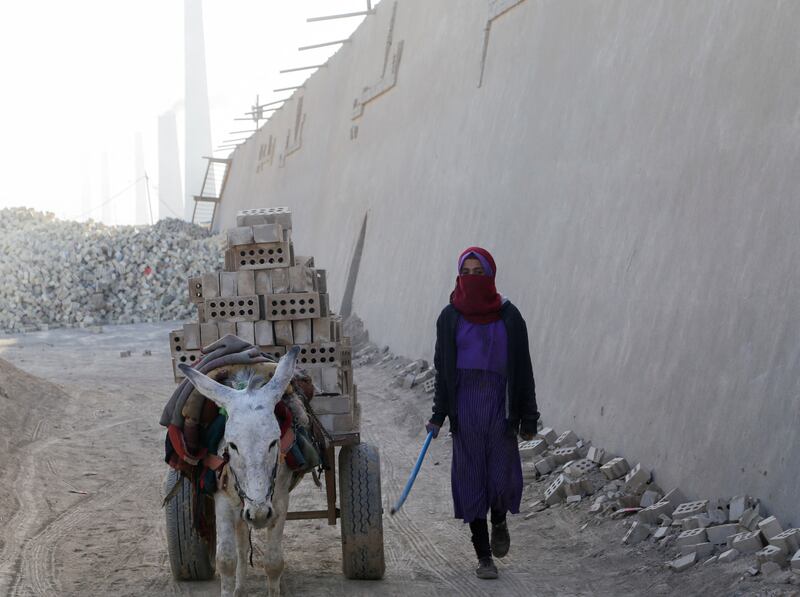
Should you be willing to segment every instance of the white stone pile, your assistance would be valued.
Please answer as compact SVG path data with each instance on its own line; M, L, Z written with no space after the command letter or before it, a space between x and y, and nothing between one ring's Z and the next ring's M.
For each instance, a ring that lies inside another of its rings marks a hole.
M188 318L193 310L185 295L185 278L220 266L224 239L212 236L203 228L175 219L162 220L153 226L129 226L109 227L92 221L84 223L57 220L53 215L22 208L0 209L0 331L12 333L67 326L90 326L106 323L130 323Z
M626 519L626 531L621 542L632 547L648 539L659 548L672 554L666 566L677 573L698 564L730 563L745 554L752 560L746 574L750 576L760 575L774 582L800 584L800 529L785 526L774 516L766 517L758 500L747 496L689 501L677 487L666 492L653 481L651 472L638 463L632 468L624 458L614 456L581 440L570 430L558 435L550 428L540 429L535 439L518 444L525 474L535 478L539 486L537 493L541 498L531 503L526 519L545 509L563 503L576 504L593 495L589 512L595 514L599 522L604 519Z

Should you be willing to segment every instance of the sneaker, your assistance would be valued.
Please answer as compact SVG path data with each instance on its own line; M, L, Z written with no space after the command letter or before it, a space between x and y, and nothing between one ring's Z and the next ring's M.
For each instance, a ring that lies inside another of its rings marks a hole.
M495 524L492 525L491 538L491 548L493 555L499 558L503 558L508 553L510 546L510 537L506 520L501 523Z
M498 571L491 557L487 557L479 559L479 565L475 572L479 579L498 579Z

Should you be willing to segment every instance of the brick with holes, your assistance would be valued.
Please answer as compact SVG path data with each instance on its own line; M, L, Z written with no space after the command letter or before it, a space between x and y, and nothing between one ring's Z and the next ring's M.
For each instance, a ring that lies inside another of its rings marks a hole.
M757 562L761 564L768 562L774 562L784 567L787 563L787 553L782 548L772 545L768 545L756 552Z
M188 286L189 298L192 303L198 304L203 302L203 291L202 276L192 277L188 279Z
M579 478L589 473L597 468L596 464L587 459L579 459L566 466L564 472L570 476L575 478Z
M652 534L650 528L644 524L638 521L634 521L624 536L622 542L626 545L636 545Z
M651 478L651 472L643 468L639 462L634 468L629 471L624 480L623 489L636 494L640 494Z
M793 553L799 549L800 549L800 529L796 528L790 528L768 539L769 544L782 548L788 553Z
M553 505L562 501L566 496L565 488L564 486L566 482L564 475L558 475L545 490L544 495L544 501L549 505Z
M730 546L742 553L754 553L760 550L764 547L761 532L757 530L739 534L732 537Z
M547 450L547 443L542 439L534 439L534 440L519 442L519 453L522 458L534 458L541 454Z
M280 357L286 354L286 348L283 346L277 346L274 345L270 346L259 346L260 350L264 353L275 358L276 361L280 359Z
M198 350L183 350L180 354L173 358L173 369L175 380L183 379L185 377L181 371L177 368L177 364L181 363L192 366L197 362L202 359L202 353Z
M567 430L557 437L553 444L557 447L563 447L576 445L579 439L575 433L571 430Z
M672 514L673 507L667 502L662 500L637 512L637 517L643 522L647 524L654 524L658 521L660 516Z
M708 540L705 528L696 528L698 529L685 530L679 534L676 540L676 545L680 546L687 545L693 545L707 542Z
M250 296L223 297L214 299L206 300L205 305L205 314L208 322L227 321L231 321L235 322L244 321L256 321L260 319L260 310L259 299L255 294Z
M545 440L549 446L554 446L556 440L558 436L552 428L546 427L538 431L537 435Z
M317 368L334 368L338 371L339 368L350 368L350 365L345 363L344 356L348 351L345 347L333 342L326 343L316 343L300 345L300 354L298 357L297 366L304 369ZM275 322L276 326L280 322Z
M784 530L782 526L775 516L771 516L764 519L757 523L757 527L762 533L767 540L782 533Z
M604 465L599 468L607 479L612 480L617 479L626 475L630 469L626 459L619 457L609 461Z
M265 319L274 321L283 320L293 320L315 318L320 316L320 296L316 293L289 293L285 294L274 294L266 295L265 300Z
M184 340L184 333L182 329L178 330L174 330L169 333L170 349L171 354L174 358L178 354L182 353L186 348Z
M237 226L249 226L279 223L284 230L291 230L292 226L291 210L287 207L270 207L268 208L255 208L238 211L236 215L236 222Z
M680 504L675 510L672 516L674 520L679 520L702 514L707 512L708 504L708 500L698 500L700 501L687 502Z
M606 453L604 449L592 446L588 450L587 455L587 459L599 465L605 464L606 460Z
M287 268L290 264L290 260L291 248L289 243L282 242L280 243L263 243L238 246L230 250L233 267L237 271L245 269L260 270L282 268Z
M559 448L553 451L552 454L557 464L564 464L570 461L575 460L579 458L578 448L575 446L565 447Z

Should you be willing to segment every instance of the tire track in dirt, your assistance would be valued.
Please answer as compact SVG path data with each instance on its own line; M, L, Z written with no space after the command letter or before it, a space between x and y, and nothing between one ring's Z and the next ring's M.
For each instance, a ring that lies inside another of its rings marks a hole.
M29 443L25 446L12 485L18 506L6 528L6 542L0 560L0 594L20 594L22 582L30 576L34 595L58 594L47 579L55 579L55 568L52 555L47 556L46 563L42 563L43 551L52 554L58 545L57 539L65 537L65 533L59 533L57 525L54 539L44 539L51 527L61 519L68 520L78 506L93 501L85 499L79 501L57 515L51 515L43 521L38 520L42 512L47 507L42 490L42 481L48 472L54 472L50 461L39 456L47 453L64 440L58 437ZM84 437L95 437L100 433L118 426L141 420L141 416L136 418L114 421L83 430ZM37 424L36 429L43 430L47 426ZM86 518L92 518L90 512Z
M55 437L51 439L26 445L23 450L11 483L12 490L17 503L17 507L5 529L5 543L0 558L0 594L9 594L10 588L16 584L20 574L21 565L20 556L27 538L43 523L40 519L41 504L41 489L38 484L42 475L38 471L39 454L49 449L59 441ZM48 525L51 519L46 519L43 524Z
M36 424L32 432L31 437L31 441L34 442L39 440L47 436L49 429L49 425L47 419L39 419Z
M451 564L446 556L428 536L418 528L406 510L402 509L393 516L384 517L384 522L388 528L401 537L418 556L416 561L448 587L453 593L459 595L481 597L486 593L469 578L460 573L449 573L443 572L452 569ZM403 481L398 480L394 464L390 458L382 458L382 483L384 489L390 489L384 494L399 495ZM384 437L374 437L368 429L362 429L362 439L374 443L393 455L404 454L410 450L405 443L391 441L391 436L387 435L385 444L380 441ZM370 398L375 407L379 407L380 396L368 391L362 391L361 396Z
M425 534L417 526L405 510L401 509L393 516L383 519L388 522L387 526L395 533L401 536L418 555L417 561L427 568L429 572L440 579L454 594L468 596L482 597L485 593L477 588L471 580L460 574L446 574L441 570L449 570L451 566L447 558ZM391 495L399 495L401 488L396 478L394 466L388 459L384 471L389 473L384 479L384 486L391 488Z

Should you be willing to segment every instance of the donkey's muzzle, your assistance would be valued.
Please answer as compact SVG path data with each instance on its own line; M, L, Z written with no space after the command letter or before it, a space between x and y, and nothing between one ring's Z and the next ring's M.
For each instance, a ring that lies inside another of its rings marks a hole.
M267 525L274 516L274 512L270 503L265 501L256 503L251 502L244 505L243 512L243 518L253 527L259 529Z

